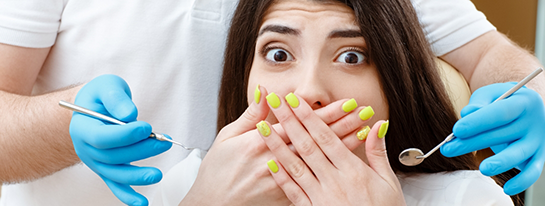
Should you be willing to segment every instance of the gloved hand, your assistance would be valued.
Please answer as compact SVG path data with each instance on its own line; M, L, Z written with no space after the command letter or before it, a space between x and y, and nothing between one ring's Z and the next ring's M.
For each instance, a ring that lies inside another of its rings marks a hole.
M166 151L173 145L169 142L148 138L152 130L148 122L136 121L137 115L137 109L131 99L131 92L126 82L118 76L112 75L102 75L87 83L77 94L75 104L115 118L128 123L124 125L116 125L75 112L74 111L70 125L70 133L76 153L85 164L101 177L115 195L123 202L130 205L148 205L147 198L133 190L129 185L147 185L159 182L163 176L159 169L151 167L136 167L128 163L154 156Z
M545 113L543 99L536 91L523 87L509 97L494 103L491 103L517 83L510 82L489 85L476 90L471 97L469 103L461 112L462 118L454 125L453 132L456 138L441 147L441 153L449 158L489 147L494 151L495 155L484 160L480 166L480 171L486 176L498 175L515 167L522 171L504 185L504 192L509 195L520 193L532 185L539 177L542 171L545 159Z

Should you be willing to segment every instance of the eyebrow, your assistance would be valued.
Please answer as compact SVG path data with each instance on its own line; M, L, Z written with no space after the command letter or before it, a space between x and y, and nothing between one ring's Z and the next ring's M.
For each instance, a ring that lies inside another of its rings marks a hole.
M273 32L283 34L293 35L297 36L301 33L298 29L294 29L286 26L278 25L267 25L260 31L258 36L261 36L263 33L268 32ZM328 38L352 38L363 37L363 35L360 30L355 30L350 29L346 30L335 30L331 32L328 36Z
M360 30L335 30L329 33L328 38L352 38L363 37L363 35Z
M301 32L299 30L291 28L286 26L278 25L268 25L265 27L260 31L258 36L261 36L263 33L268 32L274 32L282 34L294 35L298 36Z

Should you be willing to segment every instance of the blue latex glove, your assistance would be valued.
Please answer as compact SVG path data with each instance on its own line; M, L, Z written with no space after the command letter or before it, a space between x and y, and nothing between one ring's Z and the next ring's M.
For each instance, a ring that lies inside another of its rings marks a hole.
M154 156L166 151L173 145L169 142L148 138L152 130L151 126L147 122L137 121L137 109L131 99L131 92L126 82L118 76L112 75L104 75L96 78L85 85L77 94L75 104L115 118L128 123L124 125L115 125L75 112L74 111L70 125L70 132L76 153L85 164L101 177L115 195L124 203L130 205L148 205L147 198L133 190L129 185L147 185L159 182L162 178L162 174L159 169L151 167L136 167L128 163Z
M504 185L504 192L509 195L515 195L527 189L538 179L542 171L545 159L545 113L543 100L538 93L530 89L523 87L507 98L494 103L492 102L516 84L511 82L488 85L477 90L471 96L469 104L461 111L462 118L454 125L453 132L456 138L441 147L441 151L444 156L453 157L489 147L494 151L495 155L484 160L480 166L480 171L485 175L490 176L500 174L513 168L517 168L522 171Z

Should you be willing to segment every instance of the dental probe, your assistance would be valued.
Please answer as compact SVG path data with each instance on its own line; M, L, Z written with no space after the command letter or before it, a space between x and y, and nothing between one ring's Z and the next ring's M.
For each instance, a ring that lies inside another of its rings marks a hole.
M398 158L400 162L404 165L409 166L415 166L419 164L424 161L424 159L428 157L441 147L441 146L450 141L454 138L454 134L452 133L446 137L445 140L440 143L434 148L424 155L424 154L420 149L416 148L412 148L406 149L400 153ZM503 99L507 97L519 89L531 80L536 76L543 71L543 68L538 68L502 95L493 102L492 103L496 102Z
M101 120L108 121L108 122L120 125L125 125L126 123L105 115L99 113L70 103L60 99L59 104L60 106L73 111L77 112L94 117ZM187 147L180 143L167 138L165 135L153 132L152 132L149 137L150 138L154 138L161 141L167 141L180 146L184 149L188 150L192 150L196 148L191 147Z

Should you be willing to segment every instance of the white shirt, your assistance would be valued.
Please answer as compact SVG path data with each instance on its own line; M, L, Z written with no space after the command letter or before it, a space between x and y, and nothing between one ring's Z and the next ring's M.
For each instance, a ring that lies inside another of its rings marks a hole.
M510 197L504 193L502 188L496 184L494 180L489 177L483 175L477 170L459 170L461 171L434 173L432 174L420 174L409 176L398 175L405 200L408 206L430 206L434 205L449 206L510 206L514 205Z
M397 175L401 185L405 200L408 206L510 206L514 205L510 197L504 193L502 188L491 178L483 175L477 170L459 170L461 171L435 173L429 174L417 174L409 176L401 175ZM164 177L163 181L159 185L159 189L151 205L156 206L178 205L187 193L196 179L199 167L206 152L198 150L195 150L184 160L171 169Z
M475 6L468 0L411 0L416 11L421 24L436 56L441 56L463 45L485 33L496 29L486 18L482 12L476 10Z
M53 46L32 90L34 95L42 94L72 85L84 83L100 75L109 73L119 75L127 81L131 88L134 101L139 110L138 119L150 123L155 131L168 134L177 141L199 148L209 148L215 137L217 100L226 35L232 14L236 6L237 0L164 0L158 1L138 0L0 0L0 43L26 47L41 48ZM34 181L3 186L0 205L122 205L98 176L82 163ZM475 37L495 29L473 5L469 0L413 0L414 4L437 55L441 55L466 43ZM187 156L188 152L174 146L171 150L153 158L137 162L136 165L154 166L165 172ZM158 186L134 187L152 202Z

